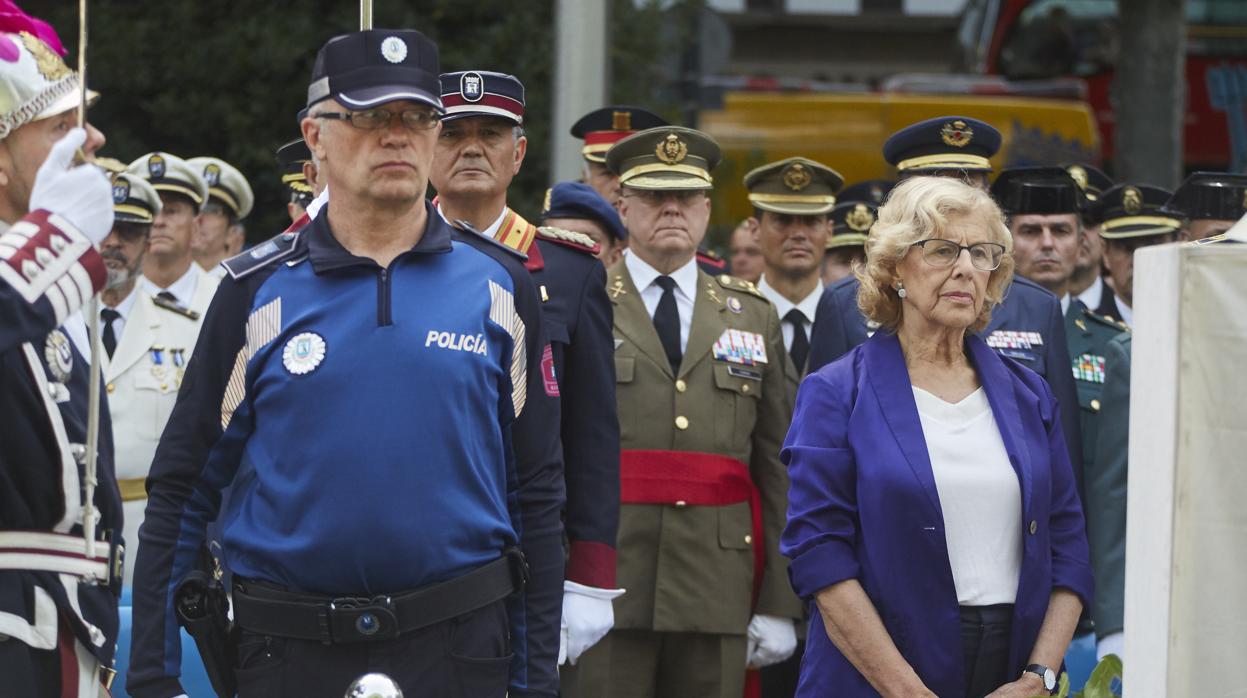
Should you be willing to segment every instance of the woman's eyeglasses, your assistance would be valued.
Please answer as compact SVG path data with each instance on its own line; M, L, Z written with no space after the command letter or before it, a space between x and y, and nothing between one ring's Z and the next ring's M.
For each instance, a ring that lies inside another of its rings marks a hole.
M1005 249L1003 245L997 243L983 242L965 246L948 240L938 239L927 239L913 243L913 246L921 247L924 261L931 266L938 268L945 268L953 266L959 258L962 250L969 251L971 263L977 270L992 271L998 268L1002 262Z

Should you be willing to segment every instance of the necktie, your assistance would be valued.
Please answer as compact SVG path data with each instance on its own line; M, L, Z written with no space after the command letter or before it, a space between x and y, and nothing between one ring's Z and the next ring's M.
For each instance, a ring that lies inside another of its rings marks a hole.
M674 291L676 284L672 278L664 275L657 278L655 282L664 290L656 308L653 318L654 324L665 352L670 363L673 374L677 374L682 358L682 352L680 342L681 326Z
M113 323L121 317L119 312L111 308L102 308L101 315L104 325L102 332L101 338L103 346L110 359L113 355L117 345L117 340Z
M799 373L804 373L809 349L809 343L804 325L805 317L800 310L793 308L784 316L784 322L791 323L793 330L793 338L790 351L790 355Z

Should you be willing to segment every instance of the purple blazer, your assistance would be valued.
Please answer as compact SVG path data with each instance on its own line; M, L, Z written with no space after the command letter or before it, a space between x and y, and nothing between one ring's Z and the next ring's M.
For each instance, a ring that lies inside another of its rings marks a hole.
M817 592L840 581L857 578L872 601L899 650L931 691L941 696L963 696L965 683L959 609L947 550L939 498L901 346L896 336L882 331L843 357L806 377L800 389L792 422L782 453L791 479L787 524L781 539L781 550L791 561L790 578L797 595L810 602ZM990 349L975 335L966 340L967 353L981 380L1021 487L1023 552L1008 662L1019 675L1029 658L1054 587L1069 588L1089 605L1093 586L1085 528L1055 398L1045 381L1032 371ZM799 698L877 696L877 692L829 640L818 612L813 608L797 694Z

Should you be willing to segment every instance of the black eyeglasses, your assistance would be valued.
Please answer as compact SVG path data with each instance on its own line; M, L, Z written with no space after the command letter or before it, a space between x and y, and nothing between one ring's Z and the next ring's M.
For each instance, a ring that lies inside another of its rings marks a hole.
M953 266L959 258L962 250L969 250L972 265L977 269L985 271L992 271L998 268L1002 262L1005 249L1003 245L997 243L983 242L965 246L948 240L938 239L925 239L912 244L922 249L924 261L932 267L945 268Z
M440 121L440 117L433 111L424 109L406 109L398 112L376 108L367 110L341 113L337 112L323 112L312 116L317 118L347 121L354 127L367 130L375 130L388 127L395 116L399 116L407 130L418 131L433 129Z

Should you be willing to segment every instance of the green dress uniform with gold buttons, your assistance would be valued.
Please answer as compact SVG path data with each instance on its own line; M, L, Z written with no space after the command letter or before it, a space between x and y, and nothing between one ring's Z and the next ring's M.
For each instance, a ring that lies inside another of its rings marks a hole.
M1072 298L1066 316L1066 335L1080 410L1080 424L1082 436L1084 477L1089 480L1089 474L1095 467L1095 455L1102 398L1106 374L1105 365L1106 347L1113 338L1129 328L1125 324L1097 314L1088 308L1076 298Z
M755 615L797 620L802 607L789 585L786 560L778 553L779 536L786 517L788 477L778 455L791 418L796 371L784 348L779 318L770 302L748 281L698 270L682 357L672 360L625 259L607 271L607 294L613 306L614 359L621 444L621 511L618 540L617 580L628 591L614 602L614 628L603 641L586 652L572 672L564 672L564 696L683 696L740 698L746 679L747 631ZM709 170L718 160L718 146L702 133L676 126L643 131L621 142L606 155L612 170L620 173L624 186L638 189L709 190Z

